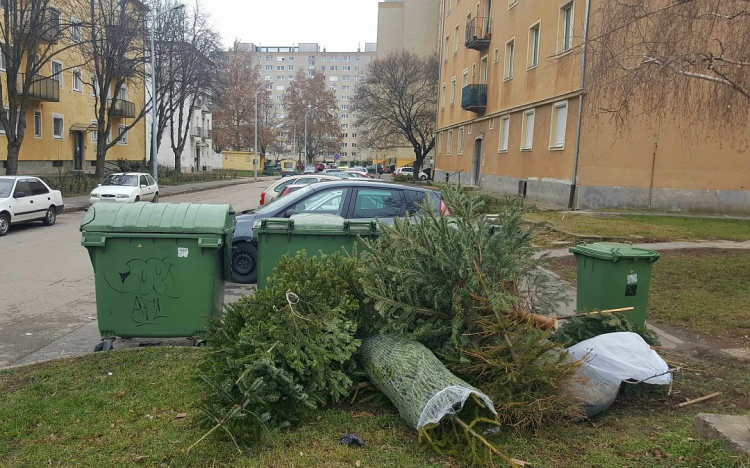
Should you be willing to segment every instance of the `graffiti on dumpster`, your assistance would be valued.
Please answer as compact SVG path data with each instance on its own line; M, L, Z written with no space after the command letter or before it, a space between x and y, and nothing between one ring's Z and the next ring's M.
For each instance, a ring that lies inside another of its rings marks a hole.
M140 326L153 324L162 319L169 318L162 313L161 303L162 299L167 298L177 299L178 297L173 269L177 259L170 257L161 259L157 258L144 259L132 259L122 264L112 265L105 273L105 281L115 291L132 296L132 308L131 315L133 322Z

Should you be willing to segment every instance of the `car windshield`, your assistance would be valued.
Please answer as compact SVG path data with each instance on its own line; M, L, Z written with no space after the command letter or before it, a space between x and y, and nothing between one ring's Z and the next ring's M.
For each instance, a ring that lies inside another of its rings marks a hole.
M105 186L125 186L138 187L138 176L134 175L115 174L107 176L102 185Z
M14 179L0 179L0 198L7 198L10 196L12 188L14 183Z
M285 206L290 206L289 204L293 205L295 203L300 199L304 197L313 190L308 186L283 197L283 199L285 202ZM278 209L281 205L278 203L272 204L274 203L263 206L255 211L250 210L250 212L261 215L269 213Z

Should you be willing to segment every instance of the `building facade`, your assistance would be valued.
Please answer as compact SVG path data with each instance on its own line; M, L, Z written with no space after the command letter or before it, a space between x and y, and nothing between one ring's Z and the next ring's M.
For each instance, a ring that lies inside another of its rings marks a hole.
M338 155L341 162L366 161L372 159L372 155L366 150L360 147L357 132L356 112L353 103L354 95L369 63L376 57L376 44L367 42L364 49L353 52L330 52L316 43L301 43L296 46L286 47L273 47L261 46L250 43L244 43L239 46L247 52L259 68L261 78L266 81L273 81L270 98L273 108L274 119L280 122L284 117L283 99L286 91L292 83L296 73L301 69L310 76L316 72L325 74L328 90L335 92L341 128L342 143ZM291 134L283 149L286 156L295 153ZM318 159L326 158L329 162L333 160L334 154L318 155Z
M205 105L198 104L194 108L187 135L187 140L180 156L181 172L190 172L209 171L222 168L222 162L221 155L214 152L212 138L213 130L212 111ZM158 152L158 161L161 166L172 168L176 166L174 152L171 145L172 139L169 127L163 133ZM150 113L147 117L147 137L150 142L151 116ZM189 103L186 103L183 112L187 117ZM174 132L181 131L175 127Z
M627 208L684 211L750 212L750 163L744 153L748 138L746 128L724 134L688 139L689 131L676 113L672 122L645 115L629 121L629 130L621 133L584 91L586 83L585 37L603 0L547 2L524 0L481 0L478 4L467 0L443 0L441 14L441 61L436 164L438 179L476 185L504 194L520 194L536 199L578 208Z
M86 63L80 49L76 44L81 42L81 27L66 28L66 33L50 44L43 39L40 47L52 47L63 51L52 58L30 89L30 103L25 115L26 129L19 155L18 174L55 174L73 172L94 173L96 163L96 140L100 137L95 130L94 94L96 87L93 66ZM144 106L144 87L142 79L134 78L120 91L112 125L112 133L117 134L130 124ZM107 152L106 161L113 162L120 160L136 161L144 159L145 137L145 126L143 121L129 130L124 138ZM57 9L52 1L50 9L55 20L62 24L80 24L73 13L62 8ZM5 132L0 127L0 167L3 173L7 163L7 150ZM2 80L4 93L17 91L7 89L5 58L0 63L0 76Z

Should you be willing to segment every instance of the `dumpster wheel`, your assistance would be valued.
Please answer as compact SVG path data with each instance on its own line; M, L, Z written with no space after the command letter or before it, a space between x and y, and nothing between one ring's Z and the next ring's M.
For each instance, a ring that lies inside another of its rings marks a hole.
M195 339L193 345L195 347L206 347L207 345L207 341L204 339Z
M108 351L113 349L114 347L114 339L104 339L94 347L94 352Z

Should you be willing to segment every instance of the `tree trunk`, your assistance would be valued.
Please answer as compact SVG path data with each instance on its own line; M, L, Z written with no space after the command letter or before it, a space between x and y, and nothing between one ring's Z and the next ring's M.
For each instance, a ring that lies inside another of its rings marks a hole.
M106 151L104 143L100 141L97 141L97 151L96 164L95 177L101 180L104 176L105 171ZM101 133L99 138L102 138Z
M173 150L174 152L174 156L175 170L177 173L181 173L181 157L182 151L181 151ZM197 167L196 170L200 170ZM197 162L200 163L200 161Z
M18 158L20 150L19 146L8 143L7 148L7 152L6 175L16 175L18 171Z

